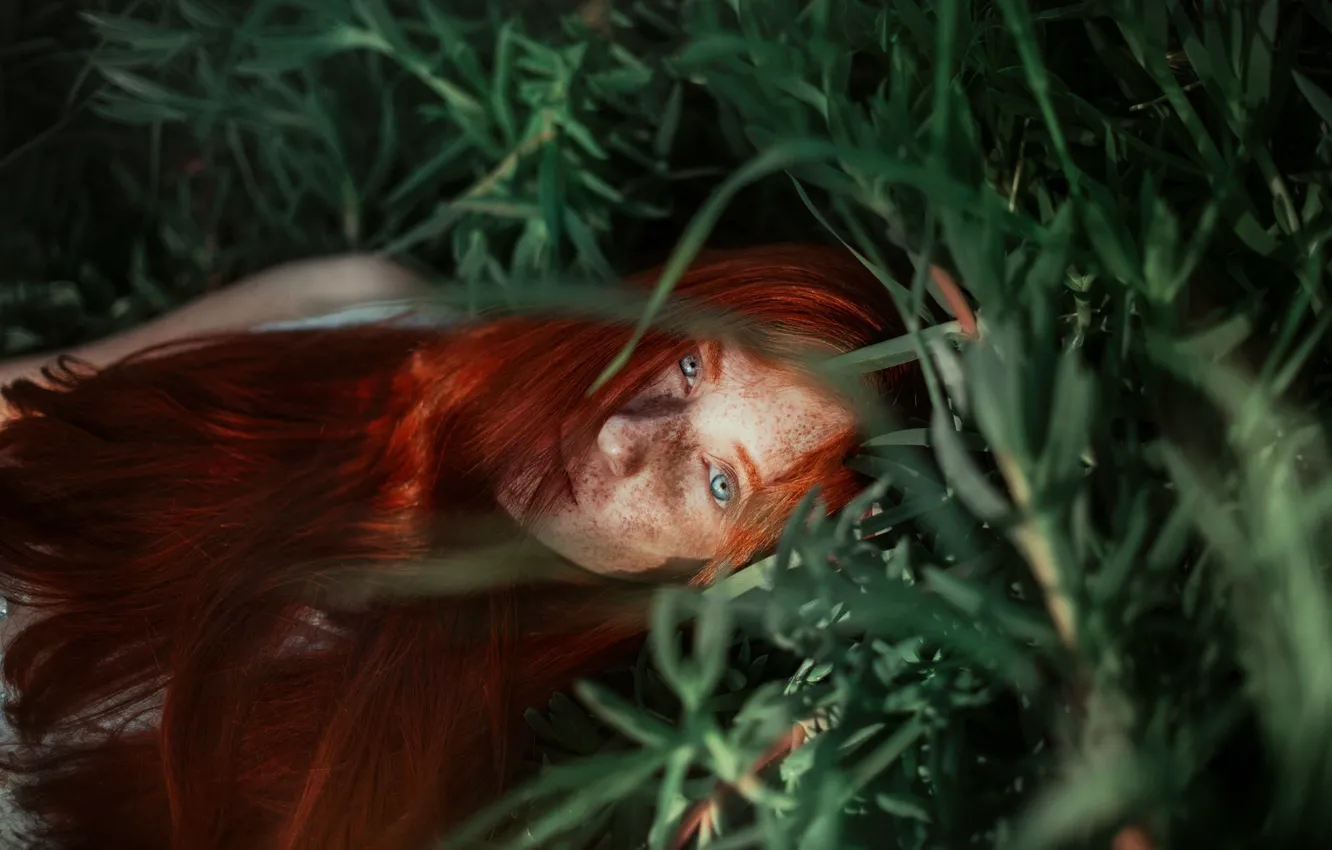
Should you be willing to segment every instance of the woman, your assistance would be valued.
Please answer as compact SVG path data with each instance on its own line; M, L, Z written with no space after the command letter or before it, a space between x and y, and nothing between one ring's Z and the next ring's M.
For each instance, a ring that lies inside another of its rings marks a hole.
M894 335L901 325L881 285L846 254L826 247L780 246L710 256L690 270L677 286L674 317L681 322L720 308L745 320L743 327L706 339L654 330L612 380L590 396L587 390L629 337L629 327L579 319L505 318L433 328L394 322L217 334L158 347L98 369L55 369L44 382L18 380L3 390L9 417L0 434L0 595L31 605L32 615L9 641L3 671L14 696L6 712L23 745L8 760L19 803L34 820L28 845L67 850L87 848L347 850L415 847L500 793L522 749L521 711L604 663L642 628L641 605L623 606L623 588L668 578L705 582L725 563L742 564L770 546L798 500L817 483L832 509L845 504L861 485L842 463L859 443L851 400L831 393L797 365L796 354L849 350ZM581 567L555 584L550 563ZM879 391L901 382L901 373L876 377Z

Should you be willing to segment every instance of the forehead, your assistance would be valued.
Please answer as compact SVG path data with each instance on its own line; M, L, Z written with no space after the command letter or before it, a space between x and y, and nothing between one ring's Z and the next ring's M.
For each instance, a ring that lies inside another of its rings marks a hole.
M716 427L719 432L736 443L739 452L752 458L759 480L768 481L783 475L799 457L855 425L853 412L828 391L816 386L810 377L791 369L764 363L735 348L719 347L714 355L719 373L713 384L708 414L717 417Z

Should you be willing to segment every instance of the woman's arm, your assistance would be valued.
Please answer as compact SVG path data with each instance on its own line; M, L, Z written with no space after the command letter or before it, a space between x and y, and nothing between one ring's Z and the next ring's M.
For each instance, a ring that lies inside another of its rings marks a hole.
M370 301L404 299L425 294L428 290L421 280L401 266L366 254L287 263L253 276L197 300L131 330L65 351L53 352L0 363L0 388L18 379L35 377L46 364L63 354L74 356L98 368L139 350L168 341L218 332L240 330L334 312L353 305Z

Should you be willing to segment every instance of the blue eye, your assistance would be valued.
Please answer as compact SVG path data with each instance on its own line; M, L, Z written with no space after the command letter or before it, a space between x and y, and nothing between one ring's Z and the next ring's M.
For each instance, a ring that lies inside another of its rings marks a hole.
M709 477L709 489L713 498L721 507L725 507L734 497L736 488L727 472L713 465L709 465L708 473Z
M682 373L685 377L687 387L692 388L694 384L700 375L702 366L700 357L696 354L691 354L682 358L679 362L679 366Z

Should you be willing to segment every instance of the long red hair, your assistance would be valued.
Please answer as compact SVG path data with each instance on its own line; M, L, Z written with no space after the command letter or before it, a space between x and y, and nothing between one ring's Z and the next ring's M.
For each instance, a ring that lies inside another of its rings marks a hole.
M629 327L577 319L507 317L440 330L383 326L233 335L173 344L94 372L63 364L42 382L20 381L2 391L16 416L0 429L0 593L39 614L5 648L3 671L13 697L5 710L21 744L5 761L22 808L36 818L30 844L53 850L352 850L414 848L500 793L521 748L521 710L605 664L616 646L643 629L638 615L603 603L609 592L595 585L505 586L463 595L399 595L341 605L338 591L358 577L395 576L469 545L470 517L495 517L497 483L531 470L543 471L528 501L538 507L557 471L557 423L587 432L688 350L691 342L660 330L647 335L629 365L591 397L585 391L628 338ZM750 321L771 341L810 343L845 351L884 338L902 327L880 284L843 251L810 246L778 246L707 256L679 281L676 303L727 310ZM802 460L732 531L723 556L737 563L770 545L798 498L817 482L832 509L844 504L860 486L841 463L857 439L847 432Z

